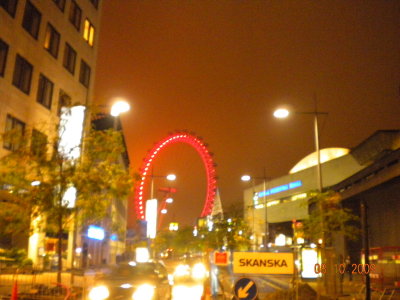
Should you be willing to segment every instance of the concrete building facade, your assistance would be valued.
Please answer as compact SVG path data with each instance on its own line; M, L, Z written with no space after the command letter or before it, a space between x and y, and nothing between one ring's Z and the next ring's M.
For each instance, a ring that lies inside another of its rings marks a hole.
M322 181L324 189L329 189L339 192L343 199L343 205L352 209L354 213L360 215L360 204L363 199L369 205L370 233L371 247L393 247L400 246L399 236L396 231L399 220L396 215L399 210L399 186L400 174L399 169L400 130L385 130L377 132L355 147L347 152L339 149L321 150L322 164ZM277 236L282 234L291 239L293 235L292 222L306 219L309 215L309 191L317 190L318 186L315 153L295 166L296 172L255 186L244 191L244 213L249 225L254 234L254 250L263 250L268 245L273 245ZM335 245L341 253L348 252L355 260L360 259L361 246L361 239L356 242L348 242ZM324 159L324 152L341 152L338 156L333 155L330 159ZM304 164L307 168L297 168L300 164Z
M60 119L61 107L79 105L88 106L92 103L98 44L102 2L97 0L6 0L0 2L0 134L12 130L19 132L32 139L38 137L50 140L58 134L57 129ZM37 241L37 247L32 247L29 252L29 256L35 263L42 264L39 259L45 253L55 253L56 238L41 232ZM14 145L4 142L0 147L0 157L12 151ZM72 250L72 244L68 248L67 235L64 248Z
M101 5L100 1L88 0L48 0L44 1L30 0L10 0L1 2L0 13L0 132L18 127L30 134L34 129L50 137L57 133L55 126L59 120L59 110L61 106L73 104L87 105L91 103L92 98L96 65L98 39ZM2 144L0 155L4 155L8 150Z

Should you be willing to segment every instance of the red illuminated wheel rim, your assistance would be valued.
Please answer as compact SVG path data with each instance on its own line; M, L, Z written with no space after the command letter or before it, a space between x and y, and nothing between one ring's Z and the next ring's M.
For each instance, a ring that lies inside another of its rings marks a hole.
M207 147L201 140L201 139L193 135L186 133L177 133L168 136L155 144L155 145L149 152L145 158L142 166L140 169L140 178L135 187L135 194L134 198L136 215L138 219L143 220L145 219L145 188L148 183L147 179L151 176L150 171L154 160L163 149L169 145L177 143L186 143L193 147L199 154L202 160L206 170L207 186L207 190L205 202L202 212L200 216L204 217L210 214L213 208L217 185L216 182L216 176L215 165L212 159L212 156Z

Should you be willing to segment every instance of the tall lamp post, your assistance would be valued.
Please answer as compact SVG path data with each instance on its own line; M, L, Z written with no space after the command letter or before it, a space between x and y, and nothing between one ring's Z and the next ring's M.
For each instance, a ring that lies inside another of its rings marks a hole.
M317 156L317 183L318 191L321 192L323 187L322 182L321 164L320 151L319 133L318 118L319 115L326 115L329 113L325 112L320 112L316 110L312 112L295 112L295 114L310 115L312 115L314 120L314 135L315 149ZM273 114L275 118L281 119L285 119L286 118L290 115L290 111L288 109L284 108L280 108L276 110L275 110Z
M265 169L264 172L264 176L262 177L252 177L249 175L243 175L241 178L242 181L247 182L251 181L254 189L254 180L262 180L263 182L263 200L264 210L265 216L264 214L265 222L265 243L264 247L266 248L268 244L269 238L269 229L267 213L267 209L268 205L266 195L266 186L267 178L265 175ZM253 204L253 235L254 233L254 212L255 206L253 202Z
M327 115L327 112L321 112L317 110L317 106L315 104L315 110L310 112L294 112L295 114L306 115L312 115L314 120L314 135L315 149L317 156L317 169L316 176L318 191L321 193L323 189L322 176L321 167L320 146L319 135L318 116L323 115ZM324 260L325 253L324 248L325 250L325 242L326 242L324 218L324 209L322 201L320 201L319 208L321 215L322 242L321 243L321 255ZM275 110L273 114L275 118L282 119L287 118L290 114L289 110L285 108L280 108Z
M150 197L150 199L146 201L146 210L147 232L147 237L150 237L150 239L154 239L156 235L157 231L158 205L158 200L154 198L154 178L163 178L169 180L167 181L172 181L176 180L176 175L174 174L162 175L154 175L153 170L151 176ZM148 205L151 204L151 208L150 206L151 211L148 210ZM150 247L151 242L148 246Z
M150 199L153 199L154 197L154 178L164 178L168 180L169 181L174 181L176 180L176 176L175 174L161 175L154 175L152 171L151 178L151 184Z
M118 99L120 100L115 101L111 107L109 114L114 117L113 120L113 129L117 131L117 119L120 115L121 114L126 112L130 110L130 106L128 102L122 99ZM78 215L74 214L74 222L72 232L72 239L70 251L71 251L71 269L75 269L76 252L77 246L76 248L77 239L76 234L77 236L76 220L77 216ZM74 274L72 271L71 275L70 281L72 285L74 281ZM112 201L111 205L114 206L114 201Z
M327 115L329 112L319 112L315 107L315 111L309 112L295 112L295 114L308 115L312 115L314 119L314 131L315 149L317 156L317 174L316 178L317 182L318 192L322 192L323 186L322 181L321 160L320 153L319 136L318 115ZM285 119L290 115L290 111L285 108L280 108L275 110L273 114L275 118L281 119ZM322 216L321 220L322 234L322 240L321 247L324 248L325 246L325 234L324 223L324 219ZM323 216L323 205L321 201L319 209Z

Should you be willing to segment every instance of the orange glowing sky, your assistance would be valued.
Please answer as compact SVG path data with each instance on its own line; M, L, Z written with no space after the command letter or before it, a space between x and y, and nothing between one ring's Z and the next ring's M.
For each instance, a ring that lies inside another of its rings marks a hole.
M301 1L272 0L226 1L161 1L107 0L103 4L100 44L96 78L96 102L109 103L113 97L122 96L130 101L132 108L122 119L133 170L138 170L142 160L153 144L174 130L185 129L195 132L208 143L217 164L221 197L224 207L241 201L246 184L240 182L240 176L245 173L261 176L265 167L267 177L283 176L301 159L314 150L312 118L305 116L297 116L285 121L275 120L271 112L280 104L291 105L296 111L310 111L314 108L313 95L317 97L319 110L329 112L329 116L321 119L321 147L353 147L379 129L400 129L400 2L392 0L382 1ZM174 185L178 190L165 222L173 219L191 225L202 210L205 194L205 173L200 158L188 145L173 145L160 154L154 165L155 174L163 175L174 171L179 178ZM158 180L157 186L167 186L165 182Z

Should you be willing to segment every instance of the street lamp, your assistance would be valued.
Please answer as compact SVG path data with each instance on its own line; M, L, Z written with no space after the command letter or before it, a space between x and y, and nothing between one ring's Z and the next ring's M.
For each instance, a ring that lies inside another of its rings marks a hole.
M264 176L262 177L253 177L247 174L243 175L241 178L242 181L247 182L252 181L253 189L254 192L254 180L258 179L263 181L263 201L264 209L265 217L264 215L265 221L265 246L266 248L269 240L269 228L267 214L267 209L266 186L267 178L265 175L265 169L264 171ZM253 234L255 234L254 231L254 213L255 205L253 202ZM254 194L253 201L254 201L256 196ZM257 194L257 198L258 200L258 196Z
M315 149L317 156L317 175L316 177L318 190L321 194L323 187L322 181L321 162L320 153L319 136L318 115L327 115L327 112L319 112L315 101L315 110L310 112L294 112L297 114L308 115L312 115L314 118L314 135ZM321 244L321 254L323 260L325 256L325 232L324 217L323 218L324 209L323 204L320 200L319 209L322 217L321 218L322 239ZM286 118L290 115L290 111L285 108L280 108L275 110L273 114L276 118L282 119ZM297 273L296 276L296 282L297 280ZM296 243L297 246L297 242Z
M153 199L154 195L154 178L164 178L168 180L169 181L175 181L176 179L176 175L174 174L169 174L164 176L160 175L154 175L153 173L150 175L151 179L151 195L150 199Z
M318 115L326 115L329 113L325 112L320 112L316 109L315 111L309 112L294 112L297 114L313 115L314 117L314 131L315 149L317 156L317 183L318 191L321 192L323 187L322 182L321 161L320 153L319 138L319 136ZM290 115L290 111L288 109L284 108L280 108L275 110L273 114L275 118L281 119L285 119L286 118Z
M117 130L117 119L120 115L121 114L126 112L130 110L130 106L129 103L124 100L116 100L111 107L110 114L110 115L114 117L113 120L113 129L116 130Z
M118 100L114 102L111 108L110 114L114 117L117 117L122 113L126 112L130 110L130 106L129 103L124 100Z

